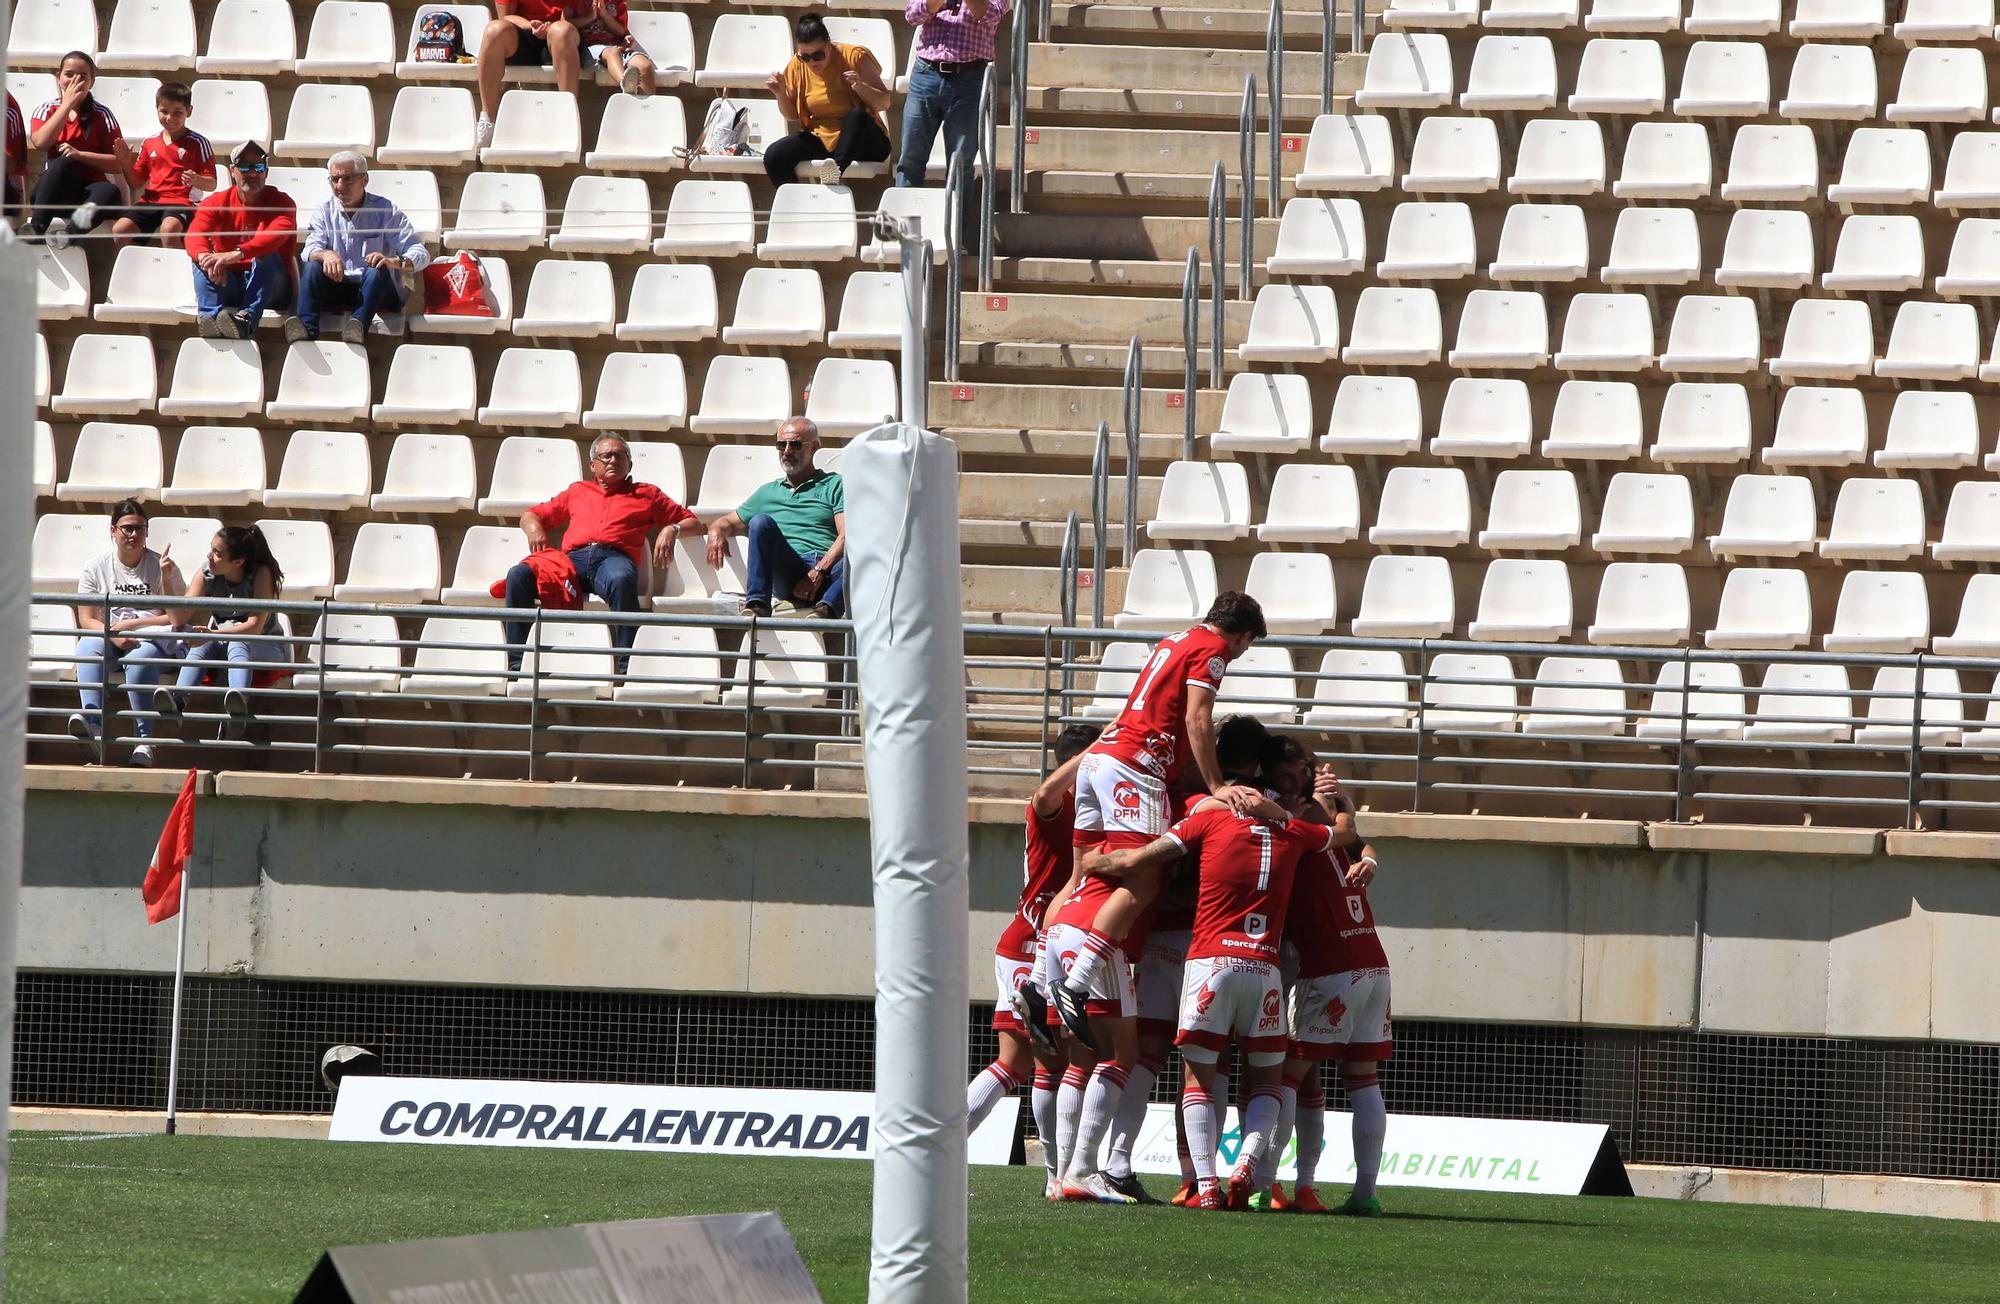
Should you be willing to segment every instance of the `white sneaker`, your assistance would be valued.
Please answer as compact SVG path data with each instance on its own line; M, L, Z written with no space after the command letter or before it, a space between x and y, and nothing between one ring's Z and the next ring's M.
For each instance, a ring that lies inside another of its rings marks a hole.
M1055 1173L1047 1172L1045 1179L1045 1199L1049 1201L1060 1201L1062 1197L1062 1183Z
M80 233L88 231L95 227L100 207L94 202L87 201L74 209L70 222L73 229Z
M50 219L43 232L44 239L49 247L59 250L68 248L71 242L69 219L59 216Z
M834 159L826 158L811 161L808 166L812 179L822 185L835 186L841 184L842 176L838 163Z
M628 61L623 70L620 89L626 94L638 98L643 97L643 86L641 72L633 61Z
M1098 1170L1080 1179L1064 1178L1060 1185L1063 1199L1067 1201L1128 1205L1137 1204L1136 1200L1113 1187L1104 1173Z
M153 768L156 762L154 749L152 745L143 743L134 747L127 762L128 766L139 768Z
M494 132L494 125L491 119L482 112L477 119L475 130L475 149L483 149L491 143Z

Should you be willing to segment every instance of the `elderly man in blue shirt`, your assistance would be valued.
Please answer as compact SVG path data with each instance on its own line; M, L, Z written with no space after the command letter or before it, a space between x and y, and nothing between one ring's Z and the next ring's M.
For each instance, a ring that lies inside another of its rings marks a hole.
M368 161L356 151L342 151L330 157L327 174L332 195L307 215L296 315L284 321L287 341L318 340L322 312L345 310L348 314L341 336L348 343L363 344L369 324L381 315L401 312L403 303L402 273L422 270L431 257L405 214L388 197L367 192Z

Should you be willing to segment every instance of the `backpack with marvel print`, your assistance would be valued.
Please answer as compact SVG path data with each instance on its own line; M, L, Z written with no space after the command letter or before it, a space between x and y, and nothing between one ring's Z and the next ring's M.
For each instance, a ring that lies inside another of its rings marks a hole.
M470 61L464 45L462 24L456 15L448 11L438 10L426 14L419 24L413 60L420 63L464 63Z

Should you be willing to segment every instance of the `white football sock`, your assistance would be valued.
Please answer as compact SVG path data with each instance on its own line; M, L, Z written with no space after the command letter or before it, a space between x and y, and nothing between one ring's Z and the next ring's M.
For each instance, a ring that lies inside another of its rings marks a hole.
M1269 1151L1280 1108L1278 1089L1266 1087L1253 1089L1243 1113L1242 1141L1238 1164L1239 1170L1251 1176L1255 1186L1256 1175L1262 1169L1264 1157Z
M1227 1132L1231 1095L1231 1081L1228 1072L1218 1071L1214 1077L1213 1084L1208 1093L1213 1114L1215 1133L1218 1139ZM1205 1171L1212 1173L1219 1180L1225 1180L1229 1175L1212 1166Z
M1356 1168L1356 1178L1352 1194L1363 1199L1375 1193L1386 1129L1386 1108L1377 1079L1371 1075L1363 1085L1348 1085L1347 1094L1353 1113L1352 1134Z
M1073 1065L1064 1072L1057 1094L1056 1107L1057 1169L1058 1176L1066 1170L1069 1157L1073 1154L1080 1122L1084 1092L1088 1077L1088 1070Z
M1293 1136L1297 1096L1296 1088L1289 1083L1280 1086L1278 1120L1257 1181L1263 1186L1268 1186L1274 1181L1286 1147Z
M1079 1182L1098 1170L1098 1150L1108 1130L1127 1079L1127 1072L1113 1060L1100 1063L1092 1074L1084 1093L1075 1151L1069 1158L1066 1173L1069 1180Z
M1034 958L1030 980L1038 990L1046 991L1048 984L1048 957L1045 934L1038 934L1035 945Z
M1122 1178L1131 1175L1131 1155L1146 1118L1152 1089L1160 1066L1142 1061L1131 1071L1112 1118L1105 1170L1111 1177Z
M1095 977L1102 966L1108 962L1117 944L1111 939L1093 928L1086 931L1085 940L1076 955L1071 959L1064 981L1075 993L1088 993Z
M1038 1137L1043 1144L1046 1166L1051 1179L1058 1176L1057 1158L1058 1154L1057 1094L1054 1075L1048 1070L1037 1066L1031 1093L1031 1105Z
M1325 1109L1326 1099L1323 1089L1316 1086L1298 1099L1295 1117L1295 1132L1298 1143L1298 1152L1296 1185L1306 1186L1315 1184L1317 1166L1324 1147L1326 1114Z
M1206 1186L1215 1183L1216 1145L1216 1114L1209 1095L1195 1086L1183 1091L1182 1106L1189 1147L1200 1185Z
M1000 1063L996 1061L989 1065L968 1084L966 1093L967 1123L968 1134L977 1129L997 1103L1011 1093L1018 1085L1018 1080Z

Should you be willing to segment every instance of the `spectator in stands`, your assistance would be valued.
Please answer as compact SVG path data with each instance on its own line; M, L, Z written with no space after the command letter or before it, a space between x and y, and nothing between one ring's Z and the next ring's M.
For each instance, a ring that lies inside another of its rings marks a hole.
M0 166L0 218L11 218L25 201L28 145L25 123L15 98L10 92L6 93L4 127L4 166Z
M308 215L296 314L283 323L287 341L318 340L321 314L328 309L348 311L341 338L352 344L364 344L368 327L378 315L403 312L405 274L421 273L431 256L404 212L389 197L368 192L369 161L357 151L342 150L328 160L328 180L332 195Z
M764 155L765 171L775 186L794 181L797 164L810 163L815 180L828 184L839 184L846 169L857 162L880 162L889 159L892 147L881 114L891 101L878 60L862 45L832 42L822 15L809 12L795 20L795 57L766 81L787 121L798 126L797 132L767 145Z
M121 248L139 238L157 236L162 244L172 244L183 235L192 219L196 191L214 190L217 170L209 140L186 127L192 106L192 93L184 83L167 82L156 92L155 105L162 132L141 142L129 176L138 193L133 205L123 210L112 228L116 245Z
M712 522L707 533L707 559L712 567L722 566L730 534L748 532L747 588L742 615L770 616L774 593L790 597L796 610L823 619L837 618L844 613L844 491L841 476L815 468L813 458L819 447L818 428L804 417L792 417L779 428L775 443L783 475L757 489L736 510Z
M276 618L269 612L232 608L186 608L175 612L180 625L202 628L215 637L190 640L187 661L179 673L176 692L161 687L153 692L154 712L171 723L181 715L186 691L204 681L216 661L227 661L227 687L222 701L226 717L220 736L226 739L242 738L252 720L248 696L256 671L250 663L275 663L289 660L289 647L270 638ZM280 597L283 572L259 526L226 526L215 534L202 569L184 595L197 598L269 601Z
M184 243L195 264L194 281L200 335L209 338L249 339L265 310L281 308L292 297L292 266L297 244L296 205L289 195L267 184L268 151L255 140L238 145L230 157L231 185L206 198L196 210Z
M579 35L584 67L603 66L624 93L640 98L650 97L656 90L656 69L652 60L630 31L627 0L592 0L588 12L580 12Z
M618 435L599 435L591 445L590 479L577 481L554 497L524 513L519 522L531 554L551 548L550 531L562 532L562 547L573 564L580 587L601 597L613 612L640 612L640 568L646 564L645 546L649 530L659 529L652 551L653 567L663 570L670 565L675 540L701 531L694 514L653 485L637 482L631 476L632 459L628 443ZM514 608L533 608L538 597L536 568L524 561L510 568L505 580L505 605ZM507 623L509 668L518 671L529 630L525 622ZM635 625L613 626L612 641L620 650L630 648L636 635Z
M107 663L115 660L122 666L126 689L134 713L145 712L145 693L159 683L161 668L156 662L180 655L181 645L172 635L177 613L144 601L148 596L169 597L180 594L184 586L177 567L167 555L147 546L148 518L140 502L126 498L111 509L112 548L83 567L78 586L78 594L108 598L108 605L80 605L77 610L79 629L77 677L83 711L69 716L68 732L94 750L98 739ZM142 767L154 765L154 722L148 714L137 714L133 725L140 739L127 763Z
M31 213L23 233L44 236L53 247L66 248L72 235L90 231L102 209L119 205L124 197L117 180L128 173L132 160L115 115L92 95L98 69L89 53L73 50L62 57L57 78L58 96L36 110L29 124L28 144L45 154L44 168L34 188Z
M484 26L476 62L479 105L475 144L482 149L490 143L507 65L538 67L552 65L559 90L575 95L580 81L580 32L569 16L573 0L498 0L496 17Z
M904 14L916 31L916 60L905 105L902 127L902 152L896 168L895 186L916 187L924 185L932 146L941 127L949 158L960 159L961 173L967 184L978 131L978 108L985 71L994 57L995 36L1000 20L1008 11L1010 0L907 0Z

